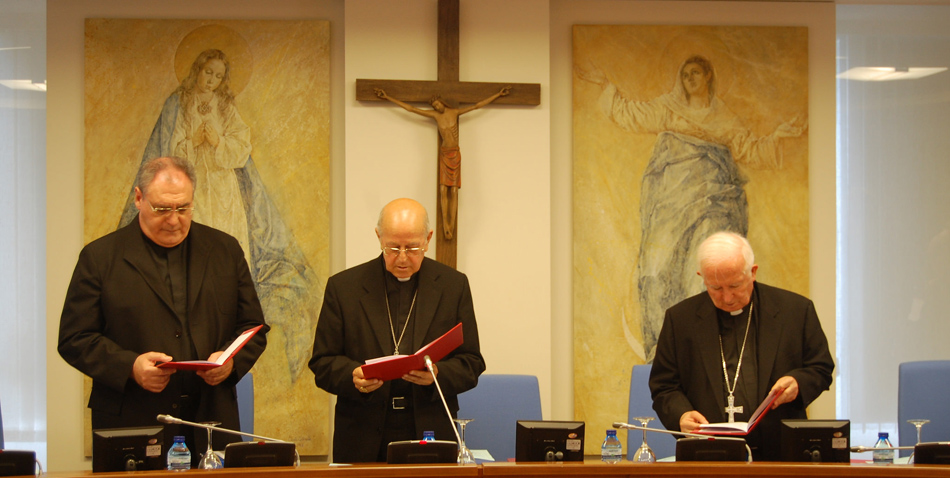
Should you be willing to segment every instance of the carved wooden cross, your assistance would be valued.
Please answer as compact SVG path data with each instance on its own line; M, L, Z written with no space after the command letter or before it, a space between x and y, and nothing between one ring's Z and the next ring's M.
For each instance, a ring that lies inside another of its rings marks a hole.
M427 103L435 96L441 96L441 103L450 108L459 108L460 104L476 104L497 93L505 87L511 86L510 93L494 100L493 104L540 105L540 84L465 82L459 82L459 0L438 0L438 81L356 79L356 99L363 101L385 101L376 94L376 89L384 90L389 97L408 103L418 102ZM454 268L457 263L458 221L457 216L452 227L450 239L443 232L443 188L437 182L438 194L435 234L437 238L437 260ZM441 159L437 155L436 168Z

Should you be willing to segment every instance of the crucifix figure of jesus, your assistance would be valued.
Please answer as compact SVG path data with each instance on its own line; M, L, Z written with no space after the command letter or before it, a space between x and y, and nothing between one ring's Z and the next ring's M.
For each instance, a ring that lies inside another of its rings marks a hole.
M724 409L728 416L728 423L735 423L734 413L743 413L743 406L736 407L734 404L735 400L734 396L730 394L727 398L728 402L728 406Z
M459 145L459 133L458 116L480 108L492 102L501 96L508 96L511 86L506 86L496 93L470 106L455 108L446 106L441 96L434 96L430 102L432 109L420 109L387 95L383 89L379 88L374 89L377 96L392 102L400 106L410 112L434 119L437 125L441 141L439 156L439 197L441 209L442 227L444 237L449 240L453 239L453 234L458 206L458 190L461 186L461 155Z
M458 168L461 157L458 148L460 134L458 116L490 104L535 106L540 104L540 83L499 83L459 81L459 0L438 0L438 30L437 59L438 79L434 81L406 80L356 79L356 99L360 101L390 101L414 113L433 118L436 122L439 134L438 153L438 196L436 221L436 260L453 268L457 265L459 187ZM413 107L411 103L427 103L433 106L432 110Z

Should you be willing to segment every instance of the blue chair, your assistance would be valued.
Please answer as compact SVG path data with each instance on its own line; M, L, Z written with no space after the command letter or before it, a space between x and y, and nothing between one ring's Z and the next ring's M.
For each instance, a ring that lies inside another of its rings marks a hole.
M247 373L236 385L236 391L239 411L240 431L252 434L254 433L254 400L253 377L251 373ZM242 437L244 441L248 441L253 440L249 437Z
M950 359L939 361L925 361L907 362L899 364L898 420L899 446L913 446L916 442L916 428L906 420L912 419L928 419L931 421L922 427L921 438L922 442L950 441L950 405L947 401L947 397L950 393ZM902 450L900 456L908 456L911 452Z
M515 457L516 424L518 420L542 420L542 413L538 377L531 375L482 374L479 379L478 385L473 389L458 395L459 407L458 417L475 419L466 426L465 444L472 450L487 449L495 461L502 462ZM455 437L435 437L444 441Z
M652 365L635 365L632 369L629 392L628 417L627 422L634 425L641 425L633 417L655 417L647 426L650 428L665 429L658 419L656 413L652 408L653 402L649 386L649 378ZM674 435L662 433L647 432L647 438L648 444L658 459L675 456L675 449L676 439ZM631 461L642 442L643 432L638 430L627 430L627 459Z

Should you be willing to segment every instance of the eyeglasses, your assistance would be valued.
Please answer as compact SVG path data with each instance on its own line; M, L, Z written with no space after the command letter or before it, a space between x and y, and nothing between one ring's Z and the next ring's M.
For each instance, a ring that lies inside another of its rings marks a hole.
M147 199L145 200L154 214L165 217L169 215L173 212L177 213L180 216L186 216L192 214L194 210L194 206L183 206L175 208L171 207L154 207Z
M395 247L381 247L382 251L388 256L397 257L403 252L409 257L417 257L422 255L425 251L425 246L421 247L409 247L405 248Z

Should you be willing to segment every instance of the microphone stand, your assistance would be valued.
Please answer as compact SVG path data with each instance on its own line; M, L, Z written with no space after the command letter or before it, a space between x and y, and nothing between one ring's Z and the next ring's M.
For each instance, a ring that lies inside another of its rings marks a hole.
M619 429L629 429L642 430L696 438L700 438L712 441L722 439L727 439L734 440L738 439L743 441L748 454L748 462L753 462L751 449L744 438L734 437L723 437L712 435L684 432L680 432L635 425L623 422L614 422L612 426Z
M262 440L275 442L288 443L284 440L276 439L248 433L208 425L184 420L169 415L159 414L156 418L158 422L170 424L181 424L199 428L208 429L215 431L219 431L231 434L245 436Z
M713 440L720 438L714 435L672 431L663 429L659 429L636 425L623 422L614 422L612 426L618 429L629 429L642 430L661 433L699 438L703 438Z
M862 453L871 451L884 450L884 451L893 450L914 450L916 446L903 446L881 447L854 446L853 446L849 448L852 453Z
M473 464L475 463L474 458L469 450L463 441L452 416L443 393L436 377L432 361L428 355L425 355L424 358L427 369L433 377L433 382L435 385L439 394L445 410L452 425L452 428L456 436L459 449L459 464L464 464L468 463Z
M170 424L177 424L223 432L235 435L245 436L265 441L284 443L291 443L284 440L262 436L224 428L183 420L169 415L159 414L156 418L158 422ZM294 445L294 466L300 466L300 456ZM211 443L209 443L209 449L211 449Z

